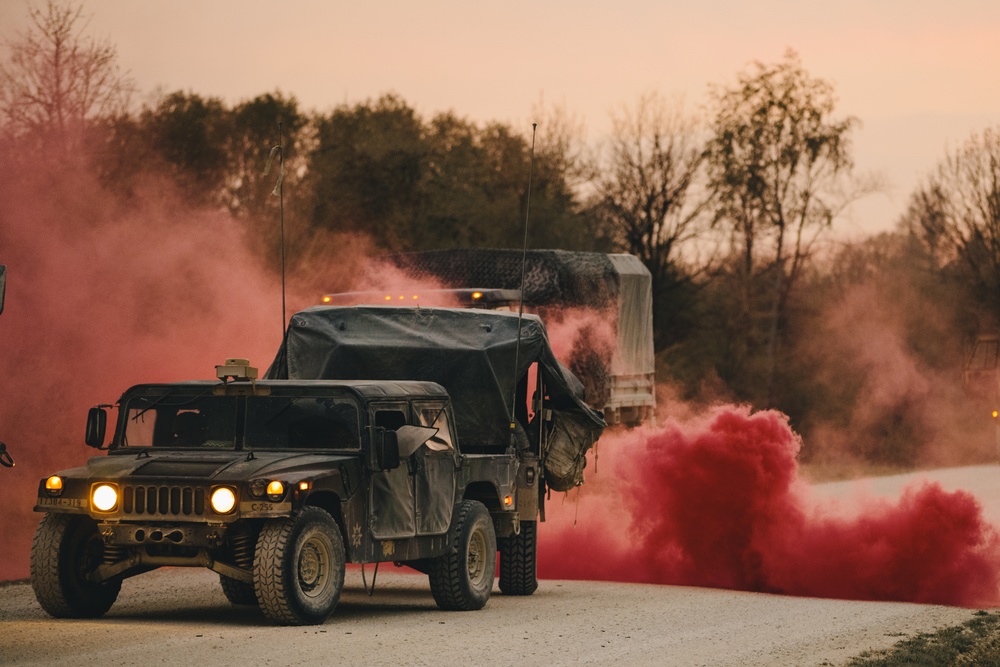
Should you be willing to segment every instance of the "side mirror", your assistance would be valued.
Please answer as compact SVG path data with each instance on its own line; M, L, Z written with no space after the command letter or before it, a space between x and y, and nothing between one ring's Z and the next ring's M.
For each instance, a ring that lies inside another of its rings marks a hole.
M398 439L396 431L390 430L385 430L380 433L377 439L376 446L376 465L379 470L391 470L400 467L400 455Z
M86 427L85 442L88 446L99 449L103 448L106 434L107 413L103 408L99 407L89 409Z

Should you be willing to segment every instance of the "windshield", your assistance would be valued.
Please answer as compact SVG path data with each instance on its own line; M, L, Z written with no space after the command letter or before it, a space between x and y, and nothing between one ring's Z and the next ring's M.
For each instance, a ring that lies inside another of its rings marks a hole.
M126 416L121 445L131 447L225 449L358 449L360 445L358 407L351 397L287 395L255 396L228 396L188 390L129 398L124 407Z
M353 400L345 397L285 396L249 397L246 418L245 447L255 449L318 448L356 449L360 448L358 407Z

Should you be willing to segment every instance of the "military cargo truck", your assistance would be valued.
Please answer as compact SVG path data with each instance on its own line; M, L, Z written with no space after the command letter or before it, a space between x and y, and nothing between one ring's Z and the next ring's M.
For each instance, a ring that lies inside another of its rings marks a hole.
M535 590L536 521L544 518L545 490L581 484L585 454L605 426L599 415L579 400L572 376L554 360L538 318L470 310L325 308L293 315L281 350L263 379L245 360L229 360L216 368L219 380L137 385L119 398L113 438L105 445L109 404L90 409L85 443L108 451L78 468L58 472L40 481L35 510L45 513L32 544L31 583L40 605L55 617L100 617L115 603L123 579L163 566L203 566L218 572L223 592L233 604L258 605L269 619L280 624L321 624L336 607L344 582L345 563L397 563L428 574L432 596L443 610L482 609L491 595L498 551L501 593L528 596Z

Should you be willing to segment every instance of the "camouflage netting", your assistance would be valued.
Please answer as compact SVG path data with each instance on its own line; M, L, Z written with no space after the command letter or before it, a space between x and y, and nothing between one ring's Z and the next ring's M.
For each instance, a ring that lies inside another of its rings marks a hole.
M460 443L477 451L503 453L511 443L509 408L517 382L523 397L529 366L538 362L553 411L559 415L561 428L553 430L552 446L559 448L558 468L546 468L548 484L557 490L567 490L581 481L586 452L600 436L605 424L601 415L583 402L580 382L553 357L541 320L529 314L519 321L516 313L464 309L359 306L353 307L314 307L293 315L284 341L265 377L274 379L417 380L434 381L445 387L452 399Z
M525 303L535 306L570 304L595 308L604 308L612 303L617 293L617 273L607 254L556 250L528 250L525 259L525 279L523 294ZM462 287L520 289L523 251L511 249L457 249L399 254L390 258L398 267L416 277L432 277L453 288Z

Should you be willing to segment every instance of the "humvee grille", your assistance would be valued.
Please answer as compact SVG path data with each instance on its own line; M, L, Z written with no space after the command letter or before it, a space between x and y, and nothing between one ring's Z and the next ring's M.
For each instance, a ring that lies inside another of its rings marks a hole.
M205 512L205 489L199 487L162 485L126 485L123 490L123 510L125 514L168 517L173 516L202 516Z

